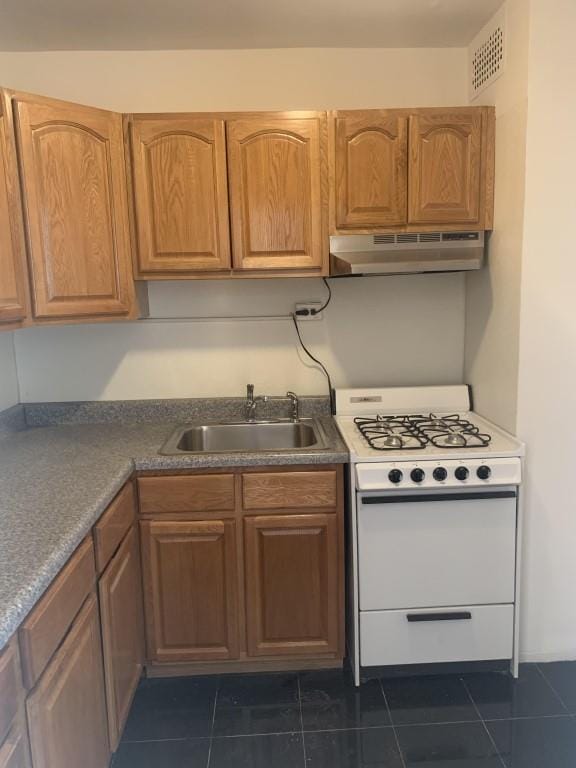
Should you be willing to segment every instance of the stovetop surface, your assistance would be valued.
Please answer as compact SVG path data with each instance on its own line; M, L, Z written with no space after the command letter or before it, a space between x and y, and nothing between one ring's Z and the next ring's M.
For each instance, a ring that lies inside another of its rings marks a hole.
M466 458L480 458L486 456L523 456L523 444L513 436L473 412L456 413L381 414L347 415L335 415L336 422L354 461L413 461Z

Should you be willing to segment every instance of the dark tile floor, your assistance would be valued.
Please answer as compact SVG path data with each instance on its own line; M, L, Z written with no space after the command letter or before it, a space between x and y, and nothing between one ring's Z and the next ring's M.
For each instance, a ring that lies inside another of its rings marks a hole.
M122 742L113 762L114 768L417 768L576 768L576 661L539 665L522 665L518 681L499 671L474 674L371 679L355 690L349 674L335 671L288 674L234 675L217 677L143 680L137 693Z

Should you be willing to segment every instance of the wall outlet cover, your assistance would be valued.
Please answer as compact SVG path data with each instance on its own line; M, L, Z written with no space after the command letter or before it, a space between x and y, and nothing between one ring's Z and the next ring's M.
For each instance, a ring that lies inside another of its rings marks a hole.
M323 302L319 301L303 301L295 304L295 310L298 321L320 320L324 318L322 312L317 311L323 306ZM300 312L306 312L307 310L308 314L297 314ZM317 312L317 314L313 314L313 310Z

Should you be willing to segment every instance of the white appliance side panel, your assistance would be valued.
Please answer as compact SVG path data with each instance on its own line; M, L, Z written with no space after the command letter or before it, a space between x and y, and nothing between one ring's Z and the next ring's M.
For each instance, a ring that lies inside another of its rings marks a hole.
M358 507L359 577L360 611L513 602L515 584L516 499L488 499L414 502L410 501L368 505L361 504L359 494Z
M406 614L430 614L431 610L419 611L396 611L360 612L361 666L399 665L509 659L513 652L514 609L512 605L455 607L453 611L469 611L472 618L465 620L409 622Z

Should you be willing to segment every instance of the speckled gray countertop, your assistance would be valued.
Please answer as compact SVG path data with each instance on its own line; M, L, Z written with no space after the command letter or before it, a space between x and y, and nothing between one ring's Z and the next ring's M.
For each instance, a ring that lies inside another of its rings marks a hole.
M12 413L15 430L0 434L0 649L4 646L133 471L167 471L202 467L334 463L346 463L349 455L330 416L317 417L327 438L327 449L284 452L240 453L169 456L158 455L158 451L177 424L173 422L126 424L116 422L72 424L30 428L30 414L27 427Z

